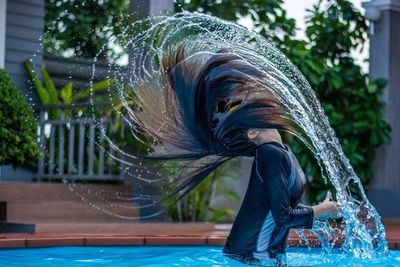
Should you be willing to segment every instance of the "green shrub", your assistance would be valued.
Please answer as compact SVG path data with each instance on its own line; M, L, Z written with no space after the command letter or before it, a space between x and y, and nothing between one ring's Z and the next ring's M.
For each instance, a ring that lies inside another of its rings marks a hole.
M369 80L368 75L362 72L361 68L350 55L352 50L360 49L366 40L368 27L365 19L360 12L355 9L349 1L342 0L330 1L325 0L318 3L309 12L306 31L306 41L301 41L285 38L280 45L282 50L295 64L306 77L317 96L342 147L343 151L350 161L361 181L364 186L373 179L372 163L375 157L375 149L383 144L389 145L391 141L390 133L391 128L384 118L382 108L384 104L381 98L386 83L385 79ZM291 146L305 172L313 179L308 185L308 198L310 202L318 202L323 201L327 187L334 193L335 191L332 184L326 185L321 176L320 169L314 157L308 148L297 139L293 139ZM359 192L356 187L350 186L353 196L357 196Z
M10 77L4 70L0 69L0 141L0 164L5 165L12 164L14 168L23 164L29 159L37 159L40 154L35 139L37 136L36 132L38 124L34 118L32 110L28 106L21 92L10 81Z
M171 221L176 222L186 222L190 221L195 222L204 221L208 220L217 223L225 223L230 221L229 217L236 215L235 211L228 209L223 209L219 208L215 209L209 207L211 201L213 197L223 196L231 203L235 200L240 202L240 197L226 178L230 180L239 179L241 178L240 172L241 166L241 158L235 158L223 164L213 171L210 175L179 201L175 202L170 206L168 208L168 216ZM176 174L173 169L170 173L172 180L176 179Z

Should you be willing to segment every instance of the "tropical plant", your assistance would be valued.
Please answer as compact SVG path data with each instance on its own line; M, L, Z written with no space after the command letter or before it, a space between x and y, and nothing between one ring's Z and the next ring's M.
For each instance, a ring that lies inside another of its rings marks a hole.
M32 66L27 59L25 63L26 67L41 101L43 105L47 105L68 104L81 100L85 98L91 94L104 89L109 86L115 84L113 80L108 79L97 82L92 87L78 92L73 96L73 88L71 82L67 83L60 91L60 96L49 74L45 68L40 68L43 81L43 85L40 81L34 71ZM55 119L59 118L60 110L50 110L50 118ZM68 110L65 115L68 117L70 112Z
M191 221L204 221L207 219L210 221L217 222L226 221L228 216L236 214L233 210L227 209L213 209L209 207L211 199L218 196L223 196L229 201L239 201L240 198L230 183L226 183L228 179L239 179L238 173L240 173L241 167L241 158L236 158L220 166L214 171L194 189L187 194L182 200L175 202L169 206L168 213L169 220L182 222ZM172 171L170 174L173 181L175 173Z
M35 141L38 123L34 118L32 110L28 106L24 98L19 89L16 88L14 84L10 82L10 76L2 69L0 69L0 153L0 165L12 164L14 168L23 164L31 159L37 159L40 155L37 144Z

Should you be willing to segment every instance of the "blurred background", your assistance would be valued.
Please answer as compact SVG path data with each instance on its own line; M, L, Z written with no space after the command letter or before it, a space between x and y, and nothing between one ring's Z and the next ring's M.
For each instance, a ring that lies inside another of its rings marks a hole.
M400 42L400 0L373 0L368 2L340 0L309 0L305 1L285 0L91 0L85 1L63 0L5 0L0 2L0 78L0 95L2 103L0 107L0 220L33 224L39 223L93 221L118 222L127 217L140 217L140 203L130 203L135 208L121 217L115 192L132 195L155 190L144 183L132 183L122 170L126 166L114 160L113 155L120 153L109 146L100 147L95 140L103 141L105 134L112 136L114 141L135 151L145 151L146 147L127 135L127 128L111 110L94 111L95 115L102 118L107 133L99 132L89 111L89 95L94 91L94 106L102 105L107 87L114 85L108 74L110 64L122 70L129 65L130 53L123 43L110 42L110 37L120 34L132 21L150 16L175 13L184 10L205 13L238 23L262 35L276 45L303 73L313 88L346 154L366 189L368 197L384 218L400 218L400 210L396 205L400 200L400 74L400 53L397 47ZM239 158L219 168L181 201L171 206L168 213L151 219L165 221L208 221L220 223L231 222L239 207L247 186L252 158ZM290 144L307 176L308 184L306 203L312 204L323 200L327 190L334 188L322 178L320 168L313 156L299 140L284 135L285 142ZM102 192L100 197L91 192ZM92 77L94 66L96 76Z

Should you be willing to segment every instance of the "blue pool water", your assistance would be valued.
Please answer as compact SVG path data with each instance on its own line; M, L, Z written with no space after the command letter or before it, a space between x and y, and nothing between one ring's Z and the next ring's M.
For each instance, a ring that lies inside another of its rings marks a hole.
M247 266L243 264L224 257L221 252L222 246L91 246L80 246L78 247L60 247L38 248L8 249L0 249L0 266L202 266L225 266ZM400 250L391 250L389 256L363 260L351 258L343 254L338 250L331 254L324 254L320 248L287 248L287 262L289 266L400 266Z

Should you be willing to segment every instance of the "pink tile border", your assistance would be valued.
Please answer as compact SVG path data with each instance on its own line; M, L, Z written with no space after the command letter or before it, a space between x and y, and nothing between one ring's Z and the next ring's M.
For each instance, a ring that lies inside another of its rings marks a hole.
M387 243L388 241L388 245L389 249L400 249L400 241L394 240L388 240Z
M207 245L225 245L226 241L226 238L224 237L207 237L206 242Z
M0 239L0 248L4 248L21 247L25 247L26 245L26 239L24 238L11 238L9 239Z
M152 236L154 237L145 237L145 245L206 245L206 237L180 237L178 236L174 237L168 236L162 237L158 237Z
M26 247L38 247L57 246L77 246L84 245L84 238L82 237L55 237L53 238L26 238Z
M91 246L92 245L144 245L145 243L145 238L143 237L85 237L85 245Z

